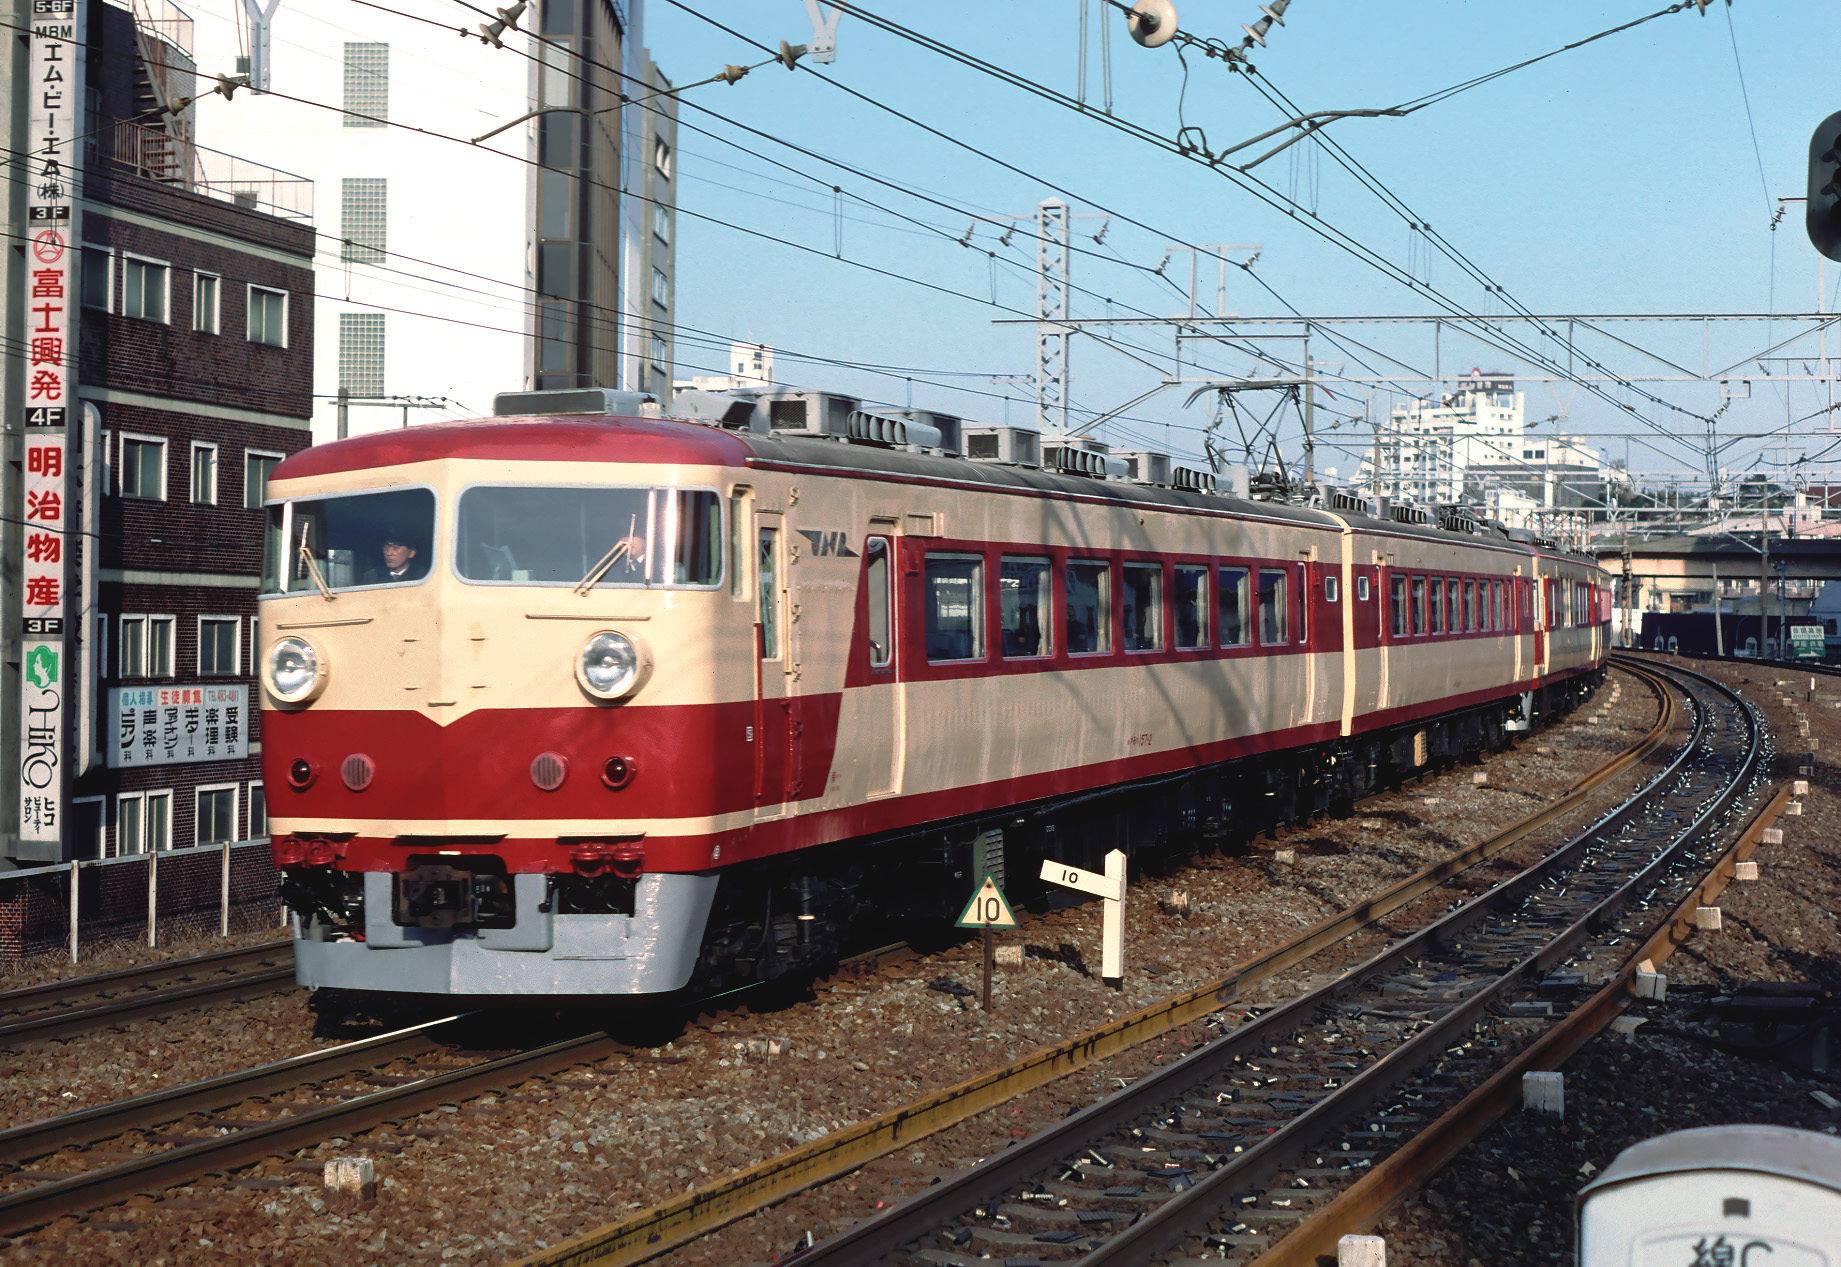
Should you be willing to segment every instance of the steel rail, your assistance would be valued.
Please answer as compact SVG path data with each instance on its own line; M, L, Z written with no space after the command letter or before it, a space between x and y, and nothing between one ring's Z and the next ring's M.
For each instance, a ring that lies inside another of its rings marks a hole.
M0 1165L16 1165L69 1147L89 1144L131 1131L164 1125L194 1114L224 1109L249 1101L374 1068L398 1060L428 1054L452 1045L439 1040L436 1032L461 1018L454 1015L375 1037L304 1054L251 1069L157 1091L133 1098L0 1130Z
M1634 976L1642 962L1660 966L1693 932L1694 908L1717 898L1733 875L1737 864L1752 856L1766 829L1775 823L1788 799L1788 791L1780 787L1692 893L1686 896L1652 936L1596 994L1526 1048L1498 1072L1339 1195L1313 1213L1255 1260L1255 1267L1315 1267L1321 1256L1334 1257L1340 1236L1370 1232L1387 1212L1422 1186L1476 1140L1519 1099L1521 1079L1527 1072L1558 1069L1629 1007L1635 998Z
M319 1108L11 1194L0 1195L0 1234L12 1234L38 1227L57 1218L103 1206L138 1193L187 1181L206 1173L249 1165L271 1155L310 1146L333 1136L352 1134L531 1078L552 1075L579 1064L591 1063L629 1049L604 1032L593 1032Z
M1658 720L1644 736L1584 778L1558 800L1490 838L1402 880L1379 895L1307 929L1295 939L1242 964L1224 978L834 1134L696 1190L521 1259L516 1267L571 1267L586 1263L625 1264L642 1262L811 1187L854 1171L878 1156L972 1117L1038 1086L1220 1010L1244 988L1265 979L1389 915L1458 872L1488 858L1584 804L1605 783L1650 753L1677 724L1675 696L1655 673L1642 666L1622 666L1657 694ZM1005 1156L1016 1156L1023 1141Z
M139 989L191 978L201 973L243 969L251 965L292 957L292 940L282 939L256 945L12 989L0 992L0 1015L10 1015L40 1008L65 1006L92 997L118 991Z
M153 991L82 1008L31 1013L0 1026L0 1049L21 1043L71 1037L135 1019L198 1008L294 988L296 970L291 966L237 974L223 979Z
M1338 1123L1384 1099L1472 1027L1507 988L1534 972L1550 972L1652 885L1673 865L1677 854L1749 783L1765 744L1754 715L1730 688L1690 671L1670 670L1697 679L1739 702L1750 732L1745 759L1720 794L1702 803L1689 823L1676 832L1668 848L1560 933L1383 1058L1224 1167L1209 1174L1082 1259L1083 1267L1152 1262L1228 1211L1237 1190L1252 1176L1289 1168ZM1699 751L1709 718L1703 707L1695 735L1672 764L1622 806L1572 843L1503 885L1476 898L1372 961L1385 971L1479 919L1496 905L1512 905L1584 851L1591 837L1628 819ZM1196 1063L1193 1057L1171 1069L1187 1069Z

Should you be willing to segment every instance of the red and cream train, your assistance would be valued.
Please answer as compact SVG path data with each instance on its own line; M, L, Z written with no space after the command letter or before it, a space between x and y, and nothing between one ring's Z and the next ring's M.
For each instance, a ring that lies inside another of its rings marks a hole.
M872 920L953 917L987 869L1026 889L1044 857L1097 868L1105 851L1184 847L1348 804L1389 779L1488 745L1578 700L1601 675L1608 644L1607 576L1592 562L1491 527L1336 495L1317 508L1216 495L1205 477L1144 454L1128 479L1119 460L1019 430L868 413L825 393L682 397L675 421L616 393L527 393L514 416L410 428L312 448L283 462L270 482L261 640L264 770L284 898L297 916L296 975L311 987L475 995L648 995L774 976L821 961Z

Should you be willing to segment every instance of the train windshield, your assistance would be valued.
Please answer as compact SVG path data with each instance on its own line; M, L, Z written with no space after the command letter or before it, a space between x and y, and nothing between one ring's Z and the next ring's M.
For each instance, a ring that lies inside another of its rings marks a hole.
M597 586L714 586L721 581L721 501L713 490L589 486L475 485L461 493L456 529L455 567L462 580L487 583L566 585L584 590Z
M426 578L432 560L435 519L435 494L428 488L403 488L319 498L304 498L269 506L264 542L263 583L264 593L327 592L372 586L409 584Z

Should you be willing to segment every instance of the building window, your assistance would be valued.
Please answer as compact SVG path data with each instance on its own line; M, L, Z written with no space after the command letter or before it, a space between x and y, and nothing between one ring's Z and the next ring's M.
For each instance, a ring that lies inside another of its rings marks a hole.
M264 502L266 485L282 456L278 454L251 451L246 453L245 476L245 508L260 509Z
M378 397L384 394L385 317L382 313L342 313L339 317L339 386L353 397Z
M249 818L247 838L258 839L268 835L265 789L261 782L253 782L248 785L247 791L249 810Z
M220 332L220 278L211 274L199 273L195 275L193 314L193 331L215 335Z
M662 203L654 203L653 208L652 225L655 236L659 241L667 243L670 241L670 221L668 208Z
M661 307L669 307L669 282L666 274L661 270L655 267L653 271L652 288L653 301Z
M671 179L673 156L671 148L663 139L655 139L653 159L655 169L660 176L667 180Z
M173 643L176 620L173 616L123 615L120 621L120 677L125 678L171 677L173 672Z
M123 315L162 323L167 321L169 268L165 265L128 257L124 259Z
M982 559L976 556L940 555L929 554L925 561L926 610L926 653L929 661L959 661L983 658L982 629L983 582Z
M122 440L121 483L121 496L159 500L165 498L165 465L166 441L159 439L124 436Z
M345 262L381 263L385 260L386 234L386 178L344 178L341 182L341 259Z
M388 115L388 45L384 43L345 43L344 48L343 89L344 127L386 127Z
M663 335L654 332L650 337L650 358L652 367L662 375L666 373L670 358L669 343Z
M234 676L240 671L240 656L239 639L241 620L237 617L200 616L198 620L198 672L200 676Z
M217 500L217 446L209 444L194 444L191 448L191 468L192 478L191 500L196 503L215 504Z
M81 251L82 285L82 306L108 311L112 310L112 270L113 257L109 251L86 248Z
M117 853L123 855L144 853L150 850L165 850L170 848L171 806L171 791L122 794L117 800Z
M287 347L287 293L251 285L249 289L248 341L278 347Z
M200 845L225 843L237 840L237 787L233 785L222 787L201 787L196 790L195 842Z

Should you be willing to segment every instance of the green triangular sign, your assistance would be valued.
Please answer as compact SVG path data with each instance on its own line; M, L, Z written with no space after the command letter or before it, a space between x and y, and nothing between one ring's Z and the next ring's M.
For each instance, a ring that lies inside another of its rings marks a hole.
M1013 911L992 876L988 872L955 926L967 928L1017 928L1018 922Z

